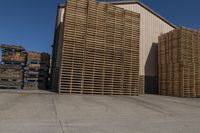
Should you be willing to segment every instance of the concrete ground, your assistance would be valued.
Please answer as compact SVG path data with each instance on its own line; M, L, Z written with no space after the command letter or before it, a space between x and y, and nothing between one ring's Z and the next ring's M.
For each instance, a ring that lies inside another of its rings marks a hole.
M5 93L0 92L0 133L200 133L200 99L188 99L152 95L148 95L137 97L106 96L78 95L60 95L53 93L45 94L39 93L41 94Z

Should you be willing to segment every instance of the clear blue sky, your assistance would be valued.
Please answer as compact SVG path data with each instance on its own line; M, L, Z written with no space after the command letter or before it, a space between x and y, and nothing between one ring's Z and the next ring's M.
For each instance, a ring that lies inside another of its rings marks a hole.
M51 53L51 45L53 42L55 23L57 3L65 3L65 0L0 0L0 43L15 44L19 44L25 47L28 51L32 51L47 52ZM200 0L189 0L191 1L185 0L140 0L145 4L152 8L152 9L171 22L178 26L183 26L198 29L200 29L200 10L199 6L200 4Z

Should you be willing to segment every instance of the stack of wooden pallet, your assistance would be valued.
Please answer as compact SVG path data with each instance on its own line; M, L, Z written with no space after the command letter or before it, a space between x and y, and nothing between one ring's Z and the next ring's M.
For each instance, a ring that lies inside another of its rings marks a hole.
M30 52L27 54L27 58L26 67L24 69L24 84L23 89L47 89L49 73L49 54L45 53L42 53Z
M3 89L21 89L22 85L23 73L22 67L19 65L13 65L5 64L1 64L0 67L0 88Z
M159 37L158 54L159 59L158 65L159 63L159 93L162 95L172 96L187 97L200 97L200 63L200 32L184 28L182 28L170 32Z
M139 39L140 15L136 13L119 8L107 3L98 3L94 0L68 0L66 5L65 20L62 55L61 59L60 78L58 86L60 93L69 93L92 94L124 95L138 95L139 59Z
M24 64L26 60L26 53L24 48L20 46L12 45L1 45L2 53L2 61L6 63L7 64Z
M8 88L8 89L12 88L17 89L21 89L22 85L23 75L23 67L25 63L26 59L26 53L24 48L20 46L12 45L1 45L2 57L2 61L0 64L0 87L3 88Z

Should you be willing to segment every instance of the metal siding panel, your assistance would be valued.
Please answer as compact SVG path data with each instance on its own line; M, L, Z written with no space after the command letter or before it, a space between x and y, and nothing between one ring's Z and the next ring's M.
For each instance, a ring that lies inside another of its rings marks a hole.
M141 27L140 46L140 75L153 76L157 76L157 64L156 45L158 42L158 36L161 34L166 33L174 29L174 28L156 16L138 4L125 4L121 5L115 5L124 9L139 13L141 14Z

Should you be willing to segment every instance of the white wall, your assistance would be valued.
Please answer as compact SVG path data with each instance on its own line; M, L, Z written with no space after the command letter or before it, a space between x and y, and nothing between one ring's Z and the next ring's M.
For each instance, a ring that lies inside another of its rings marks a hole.
M121 5L116 5L116 6L123 8L127 10L133 11L141 14L141 26L140 35L141 33L140 40L140 75L152 76L156 76L157 74L157 55L156 46L151 45L154 43L158 43L158 37L160 34L168 32L174 29L174 28L155 15L140 5L138 4L123 4Z
M57 10L59 10L58 13L57 23L57 27L58 27L60 23L60 26L58 30L59 32L57 38L58 36L58 43L57 41L58 45L57 43L58 47L58 51L56 63L56 67L59 67L61 63L61 59L62 53L61 55L62 48L63 38L64 30L64 26L63 21L64 23L64 18L65 8L63 7L61 7Z
M57 19L57 25L56 23L57 27L62 21L63 23L64 19L65 7L60 7L58 8L58 12L57 16L58 14Z

